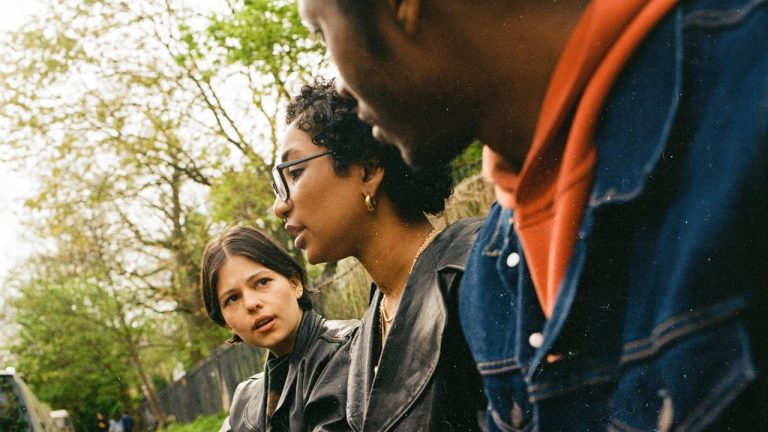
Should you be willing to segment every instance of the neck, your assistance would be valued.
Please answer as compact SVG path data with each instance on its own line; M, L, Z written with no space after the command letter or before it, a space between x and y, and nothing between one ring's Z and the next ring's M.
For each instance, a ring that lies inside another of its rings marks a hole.
M371 276L379 289L389 298L393 300L399 300L410 274L414 260L433 227L425 218L418 221L407 224L401 221L374 224L374 230L367 243L357 258Z
M584 0L563 1L519 2L519 7L508 4L513 2L498 2L505 7L490 6L485 3L463 2L468 7L467 15L459 17L465 24L459 37L469 38L471 46L463 45L468 56L467 62L478 67L473 76L482 81L474 83L471 88L479 89L482 110L478 117L478 139L499 153L514 165L521 166L530 147L542 102L554 69L566 44L588 1Z

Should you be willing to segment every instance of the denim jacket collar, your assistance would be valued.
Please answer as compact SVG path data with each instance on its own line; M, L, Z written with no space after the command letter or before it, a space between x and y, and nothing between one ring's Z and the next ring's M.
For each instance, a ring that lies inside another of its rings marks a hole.
M589 202L590 208L611 202L623 202L637 197L644 189L667 147L679 106L682 88L683 60L683 14L679 8L670 13L660 24L645 43L646 49L652 49L656 59L656 69L631 67L637 59L630 60L605 103L605 107L611 109L604 112L597 127L598 159L595 175L595 183ZM618 129L633 133L616 133ZM638 91L638 89L652 89L652 91Z
M683 14L679 7L661 21L645 44L643 56L655 58L656 69L632 67L632 63L640 60L632 58L605 103L609 113L603 115L597 128L598 158L593 189L582 224L580 238L588 237L592 229L593 214L592 210L608 204L627 202L637 198L645 189L665 153L670 151L669 141L678 111L682 85L683 59ZM546 321L543 333L546 337L529 366L528 377L533 381L537 369L558 337L570 314L570 310L578 293L579 280L584 264L586 245L580 240L576 245L568 271L553 313L555 319ZM637 89L652 89L655 91L641 92ZM616 133L628 129L635 133ZM669 65L675 65L671 74Z

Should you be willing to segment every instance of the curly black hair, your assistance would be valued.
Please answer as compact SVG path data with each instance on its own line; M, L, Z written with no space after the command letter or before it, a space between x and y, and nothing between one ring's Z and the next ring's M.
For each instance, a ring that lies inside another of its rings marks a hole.
M342 96L336 92L334 79L327 80L322 77L316 77L313 83L304 85L299 94L292 99L286 111L286 124L296 123L298 128L310 135L314 144L324 147L331 151L335 171L340 175L344 175L352 164L356 164L381 167L385 171L382 186L385 193L395 205L399 215L409 222L422 217L424 213L435 215L441 213L445 206L445 201L452 193L451 166L447 164L415 171L404 162L399 151L395 146L378 142L372 135L371 126L359 120L356 113L356 101Z

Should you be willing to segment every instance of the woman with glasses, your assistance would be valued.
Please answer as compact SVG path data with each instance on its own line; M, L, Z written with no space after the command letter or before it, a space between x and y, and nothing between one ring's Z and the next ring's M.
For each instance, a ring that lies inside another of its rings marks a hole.
M273 184L277 197L274 210L310 263L333 262L352 255L362 264L374 281L371 302L350 348L350 373L347 388L347 419L352 429L358 431L477 431L477 412L484 404L479 376L470 356L458 322L457 299L465 259L479 226L479 221L460 221L441 231L432 226L424 214L441 213L452 186L449 166L416 173L406 166L396 148L375 141L370 127L357 118L354 101L337 95L333 82L317 79L313 84L304 86L287 109L288 130L282 141L281 161L273 171Z
M349 431L345 416L345 389L348 376L348 341L358 321L329 321L312 311L312 304L305 288L305 274L303 268L279 245L255 229L244 227L232 227L209 242L203 253L201 268L201 291L207 312L213 321L233 331L232 343L241 342L270 350L263 373L255 375L237 386L230 409L230 414L220 431Z

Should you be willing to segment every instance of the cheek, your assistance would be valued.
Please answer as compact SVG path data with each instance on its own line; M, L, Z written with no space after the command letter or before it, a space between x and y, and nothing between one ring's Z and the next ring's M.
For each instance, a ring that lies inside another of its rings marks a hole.
M239 323L237 315L231 312L222 312L222 316L223 316L225 322L229 328L233 330L237 330Z

